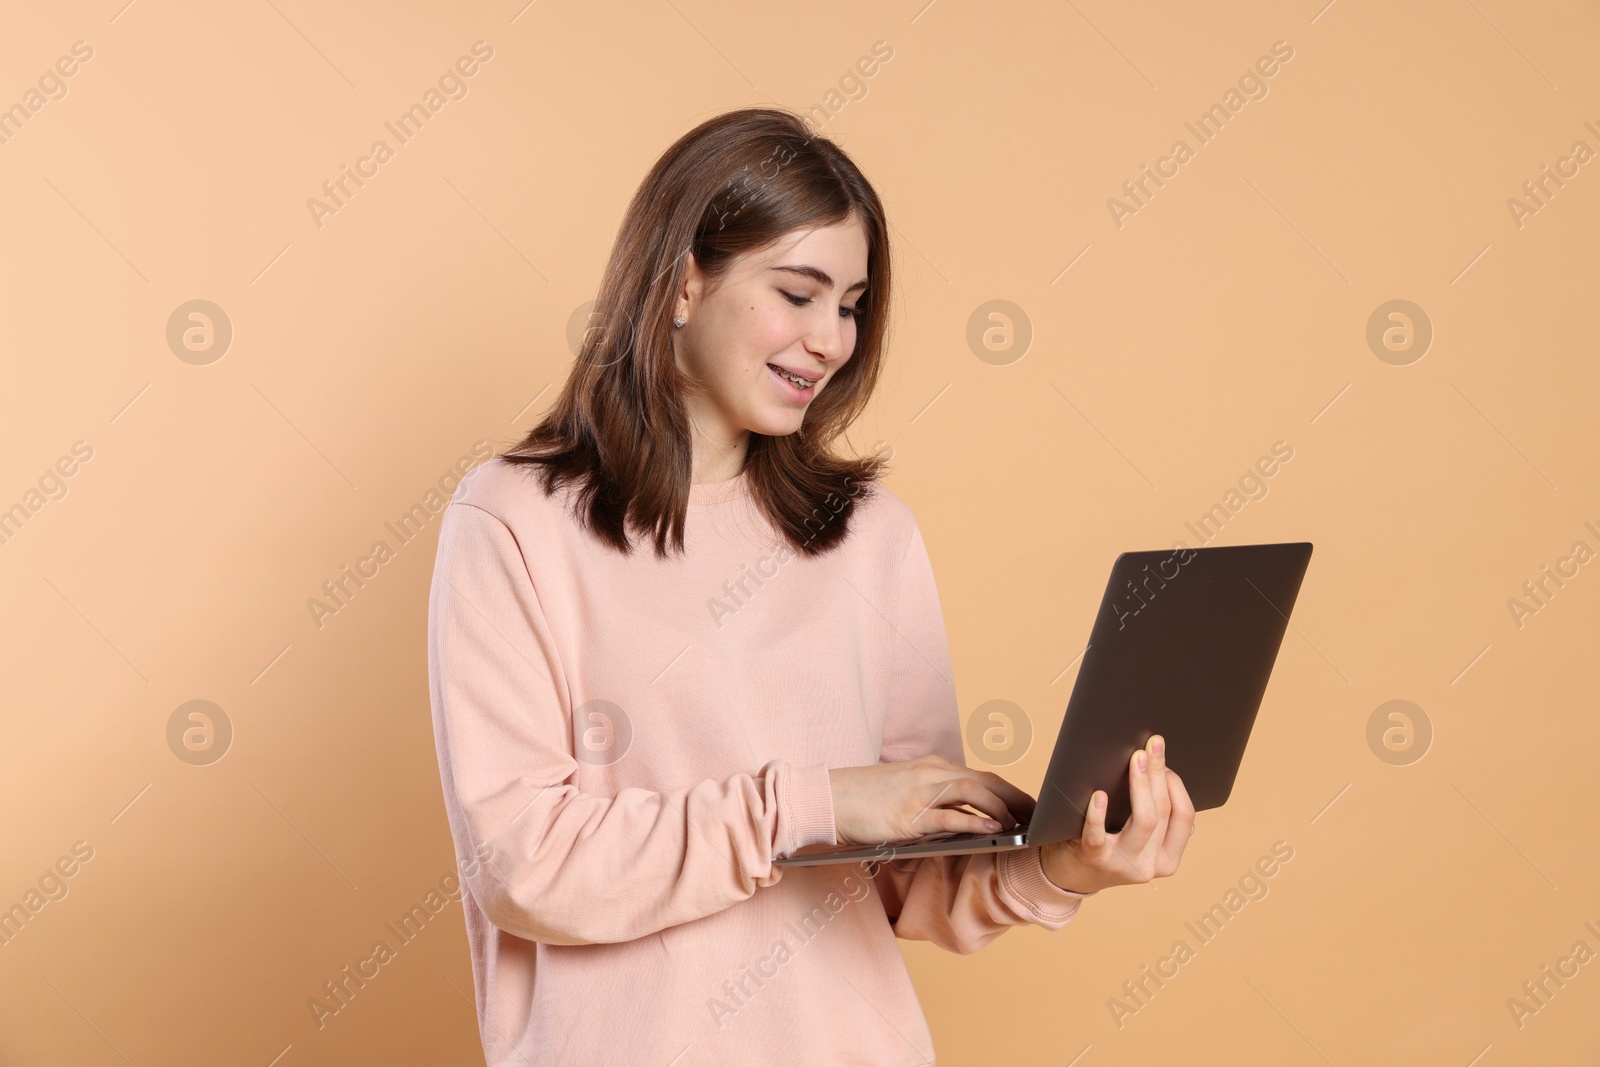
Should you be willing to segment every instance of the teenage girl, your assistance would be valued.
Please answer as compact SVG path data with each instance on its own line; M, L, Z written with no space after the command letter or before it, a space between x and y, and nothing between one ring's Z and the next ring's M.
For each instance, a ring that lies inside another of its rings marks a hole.
M867 404L881 369L891 290L888 223L880 199L848 155L784 111L745 108L709 120L675 142L649 171L623 219L579 353L553 410L512 450L469 473L443 517L429 608L430 692L444 796L461 869L481 1035L489 1065L931 1064L931 1036L894 938L922 939L967 954L1021 923L1059 930L1093 892L1173 874L1194 826L1194 809L1157 736L1129 762L1132 818L1117 835L1105 832L1106 793L1095 792L1081 840L1013 851L785 869L772 861L810 843L898 843L936 831L995 832L1031 814L1034 799L995 774L965 767L947 640L928 551L911 509L878 481L886 456L844 457L833 446Z

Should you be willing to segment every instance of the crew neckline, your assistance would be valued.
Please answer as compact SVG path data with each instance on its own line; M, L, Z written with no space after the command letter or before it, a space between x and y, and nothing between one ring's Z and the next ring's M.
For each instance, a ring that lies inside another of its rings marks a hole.
M691 483L689 494L689 503L693 505L704 504L719 504L749 496L748 465L740 473L732 478L716 482Z

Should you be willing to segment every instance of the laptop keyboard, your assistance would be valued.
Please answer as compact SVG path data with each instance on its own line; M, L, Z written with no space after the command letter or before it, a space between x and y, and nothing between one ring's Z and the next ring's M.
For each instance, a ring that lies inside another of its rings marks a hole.
M945 833L928 836L911 843L916 844L947 843L960 843L985 840L999 837L1026 834L1029 824L1023 823L1015 827L991 833Z

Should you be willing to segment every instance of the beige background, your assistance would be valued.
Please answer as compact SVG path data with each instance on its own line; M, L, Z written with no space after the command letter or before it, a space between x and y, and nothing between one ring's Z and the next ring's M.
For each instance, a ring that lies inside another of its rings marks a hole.
M75 873L0 951L0 1063L20 1064L480 1063L461 908L453 903L319 1031L306 1004L452 868L428 712L423 630L437 521L403 547L385 530L478 441L511 442L548 406L569 362L568 325L592 294L625 202L657 154L704 117L750 102L812 107L878 185L896 230L899 279L890 370L854 445L894 444L893 487L918 513L938 574L964 716L991 699L1015 701L1037 730L1030 753L1002 773L1036 789L1111 560L1119 550L1170 546L1279 440L1295 453L1212 543L1311 539L1317 549L1231 803L1205 814L1177 877L1097 896L1063 932L1016 929L971 958L904 944L944 1064L1580 1064L1600 1056L1600 962L1590 962L1519 1026L1506 1002L1583 942L1599 952L1600 862L1593 825L1600 564L1588 563L1519 628L1506 602L1600 527L1595 421L1600 162L1590 162L1520 228L1506 202L1581 141L1600 151L1594 3L1236 4L816 4L756 10L730 3L340 4L111 0L9 7L0 37L0 107L19 102L78 40L94 52L0 147L6 254L0 257L0 508L19 503L79 440L93 452L0 548L4 616L1 907L21 902L61 857ZM494 56L319 229L306 205L480 39ZM1368 317L1397 298L1420 305L1436 334L1421 360L1393 366L1366 344ZM223 760L191 766L168 747L168 719L197 698L221 707L235 733ZM1435 735L1424 759L1394 766L1368 746L1368 718L1395 698L1418 704ZM234 332L223 358L194 366L167 345L168 317L195 298L220 305ZM1280 840L1295 853L1209 945L1185 930ZM1209 145L1185 130L1280 40L1294 52ZM1031 347L980 360L966 341L969 319L989 300L1012 301L1032 325ZM396 551L355 598L318 628L306 602L382 538ZM1195 156L1119 229L1106 202L1182 137ZM1107 1003L1182 938L1195 957L1120 1027ZM868 79L847 76L880 40L894 52Z

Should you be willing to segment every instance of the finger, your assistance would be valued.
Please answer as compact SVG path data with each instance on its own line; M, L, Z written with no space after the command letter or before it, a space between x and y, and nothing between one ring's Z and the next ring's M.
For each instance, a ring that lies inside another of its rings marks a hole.
M994 772L968 771L969 775L976 777L1001 798L1005 802L1012 820L1002 819L1002 824L1009 825L1031 818L1036 802L1032 796Z
M1171 807L1171 803L1166 786L1166 745L1163 735L1155 734L1147 741L1146 748L1148 755L1148 772L1151 796L1154 802L1157 819L1157 825L1153 832L1154 839L1159 842L1164 839Z
M966 805L999 822L1002 827L1015 822L1004 798L974 775L984 773L967 771L963 776L955 779L942 804L946 806Z
M983 825L985 815L1004 826L1009 814L1004 801L996 794L974 778L962 776L934 780L922 798L926 815L931 816L942 809L954 809L967 805L985 814L971 816L974 826L969 832L980 833L989 832L989 827ZM925 818L913 819L913 828L921 832L932 832L926 829L929 824Z
M1166 775L1167 786L1172 807L1167 829L1164 850L1175 866L1195 828L1196 810L1178 773L1168 768Z
M918 822L917 827L919 834L928 834L945 832L983 834L1002 832L992 829L987 823L988 816L960 808L936 807L930 809Z
M1108 839L1105 827L1105 819L1108 797L1104 791L1096 790L1092 795L1086 814L1086 820L1080 839L1088 849L1098 851L1104 847Z
M1129 762L1129 777L1131 814L1126 824L1117 834L1119 847L1129 858L1140 855L1153 836L1156 825L1156 812L1150 789L1150 777L1147 769L1141 769L1139 763L1141 756L1148 758L1148 754L1143 748L1133 754Z

